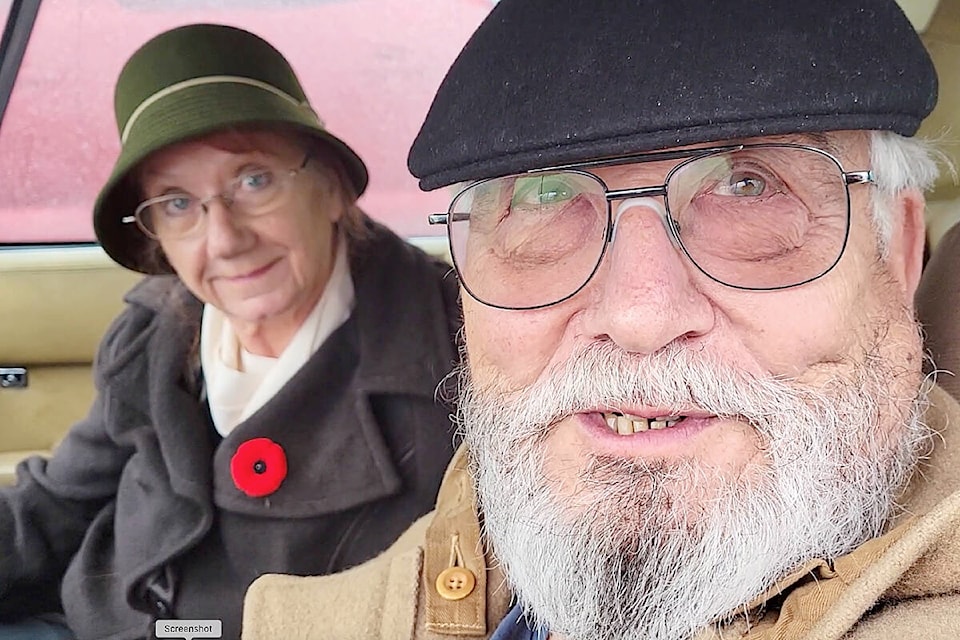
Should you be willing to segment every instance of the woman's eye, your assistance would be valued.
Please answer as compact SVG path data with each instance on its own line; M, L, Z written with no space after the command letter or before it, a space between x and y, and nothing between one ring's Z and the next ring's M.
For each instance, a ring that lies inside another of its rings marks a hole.
M180 216L190 211L193 205L193 198L184 195L171 197L165 201L163 209L165 215L172 216Z
M239 179L239 184L242 189L249 190L257 190L262 189L273 183L273 174L269 171L260 171L258 172L245 174Z

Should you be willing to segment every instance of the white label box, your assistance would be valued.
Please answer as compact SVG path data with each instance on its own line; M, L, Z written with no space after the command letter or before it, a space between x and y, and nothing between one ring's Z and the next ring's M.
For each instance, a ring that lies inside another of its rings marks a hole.
M222 620L157 620L155 624L155 633L158 638L172 638L185 640L204 639L217 639L222 638Z

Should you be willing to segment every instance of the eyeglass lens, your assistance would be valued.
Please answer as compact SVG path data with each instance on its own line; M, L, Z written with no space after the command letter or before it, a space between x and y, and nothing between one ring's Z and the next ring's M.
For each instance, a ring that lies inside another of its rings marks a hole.
M758 146L714 153L684 161L671 170L666 179L666 207L676 242L697 268L711 278L729 286L750 289L773 289L796 285L823 275L838 261L846 242L849 214L848 194L842 170L833 158L811 148L781 146ZM450 205L449 232L453 257L465 289L481 302L505 308L531 308L555 303L575 293L590 279L603 256L611 222L605 184L593 175L575 169L500 177L475 184L461 192Z
M189 234L201 226L209 201L220 198L235 215L256 216L273 210L285 196L288 187L294 176L293 172L276 172L267 168L238 176L223 192L209 198L201 199L189 193L172 193L151 199L141 204L137 211L138 220L146 230L158 237L181 237Z

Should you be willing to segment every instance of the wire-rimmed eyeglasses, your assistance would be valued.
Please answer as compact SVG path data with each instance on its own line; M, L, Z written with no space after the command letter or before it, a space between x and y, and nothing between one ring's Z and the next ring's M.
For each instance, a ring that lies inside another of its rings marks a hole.
M447 224L452 259L464 289L474 298L491 307L520 310L546 307L572 297L590 281L614 237L618 220L612 213L612 201L663 197L663 208L656 207L672 243L706 276L729 287L750 290L775 290L802 285L826 274L837 264L845 249L850 227L849 185L874 182L871 170L846 172L832 154L804 144L760 143L657 152L559 166L477 181L463 188L453 199L447 213L430 215L430 224ZM667 173L663 184L611 190L590 168L669 160L684 159Z
M233 215L251 217L263 215L274 211L283 204L296 177L306 168L311 156L307 154L298 167L291 169L278 169L267 167L259 167L241 173L231 180L221 192L202 199L186 191L174 191L150 198L140 203L136 208L133 215L122 218L121 222L126 224L136 222L140 229L150 238L167 240L187 237L199 233L206 224L209 203L218 199L228 206Z

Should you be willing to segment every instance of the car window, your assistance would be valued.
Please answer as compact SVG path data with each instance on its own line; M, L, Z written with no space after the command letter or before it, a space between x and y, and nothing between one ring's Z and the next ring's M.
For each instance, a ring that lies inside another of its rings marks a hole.
M427 214L446 208L447 192L421 193L406 168L406 154L444 73L470 34L495 3L490 0L42 0L0 125L0 245L93 241L91 211L98 189L109 174L119 146L113 116L113 84L124 62L137 47L163 30L193 22L218 22L246 28L266 38L288 58L301 79L315 109L330 130L348 142L368 164L372 181L359 205L403 236L437 235L426 223ZM0 0L0 19L6 20L13 0Z

